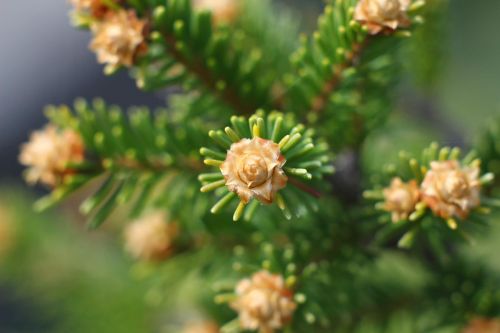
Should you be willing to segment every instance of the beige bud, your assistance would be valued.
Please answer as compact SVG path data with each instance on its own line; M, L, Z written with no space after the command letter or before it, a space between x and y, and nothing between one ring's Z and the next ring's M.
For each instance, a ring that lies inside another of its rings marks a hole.
M462 168L458 161L450 160L451 161L436 162L438 161L431 162L431 168L426 174L424 180L421 185L421 191L423 200L433 211L437 215L446 219L455 216L462 218L466 218L471 210L480 205L480 189L481 185L479 179L480 172L479 167L468 167Z
M273 202L278 191L286 186L288 178L282 169L286 161L284 157L280 152L279 145L271 141L260 138L245 139L233 144L227 154L226 159L220 168L230 191L237 193L240 198L243 202L248 203L253 197L265 204L269 204Z
M478 318L474 318L462 332L463 333L500 333L500 319Z
M399 27L408 27L411 23L406 13L410 5L411 1L409 0L360 0L355 9L354 18L362 24L367 27L370 34L377 34L383 31L395 30Z
M33 184L39 182L54 188L62 181L64 176L74 172L66 167L69 162L77 163L84 160L84 144L79 134L71 130L59 130L55 127L49 124L44 130L37 131L32 134L28 143L22 145L19 157L20 163L28 167L25 176L28 183Z
M161 260L166 258L172 254L174 242L179 232L177 224L172 222L167 222L167 216L164 212L156 211L145 216L135 221L126 228L124 233L125 239L125 249L131 256L137 259L151 261Z
M394 178L391 183L390 187L384 189L383 191L385 200L384 209L392 214L392 222L396 223L396 222L407 219L411 213L415 210L415 206L419 200L420 192L416 181L415 180L405 183L399 178Z
M239 13L239 0L194 0L193 5L196 10L207 10L212 12L212 16L215 24L226 23L230 23L235 20Z
M91 26L94 37L89 47L97 54L98 63L107 64L107 70L113 70L121 66L130 67L134 65L137 56L141 55L146 51L147 47L144 36L146 25L146 21L138 18L134 11L118 10L120 11L109 11L102 21L95 21Z
M296 306L293 300L293 295L292 291L286 288L283 277L279 275L273 275L266 271L261 271L256 273L249 279L241 280L236 287L236 293L237 297L235 301L231 303L231 307L238 312L239 316L240 325L243 329L254 330L259 330L260 333L271 333L284 327L291 319Z

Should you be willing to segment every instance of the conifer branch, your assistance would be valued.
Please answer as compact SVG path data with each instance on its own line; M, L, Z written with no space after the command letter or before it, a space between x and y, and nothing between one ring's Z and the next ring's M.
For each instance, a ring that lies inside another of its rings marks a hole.
M243 117L231 117L232 127L225 127L224 131L212 131L208 134L214 141L215 145L210 148L201 148L200 153L206 157L204 164L218 168L216 173L202 174L199 178L202 184L201 191L208 192L221 189L219 194L223 196L211 210L215 213L232 201L241 201L234 215L234 221L239 220L243 213L246 205L251 206L259 202L269 205L275 203L289 220L292 217L287 198L307 197L296 206L303 206L308 200L308 195L318 198L321 193L309 185L322 179L324 174L332 174L334 170L330 163L331 159L326 143L314 139L312 131L308 130L301 124L296 124L291 115L274 112L267 115L261 109L247 120ZM274 165L273 172L269 173L267 167ZM252 182L259 182L259 186L253 186ZM286 186L288 181L295 187ZM308 185L298 179L308 182Z
M104 179L100 189L82 204L82 212L87 215L93 215L89 226L96 227L103 223L116 207L124 204L131 205L130 215L135 216L157 200L170 202L172 215L183 214L185 204L189 204L189 200L183 200L184 193L178 193L172 190L157 199L155 188L162 186L176 186L180 190L197 184L196 176L205 166L195 157L199 146L204 141L206 130L201 124L189 123L174 119L177 110L159 110L154 115L145 108L137 108L125 116L117 107L110 107L100 100L96 100L91 106L83 101L76 102L74 113L67 107L48 107L47 114L51 121L50 132L43 135L52 135L55 144L66 136L75 142L74 153L64 160L64 169L55 173L48 170L50 184L55 190L48 196L41 199L37 205L38 209L47 209L98 177ZM133 195L137 192L142 192L138 198ZM33 164L34 171L41 167Z
M322 197L322 193L310 186L292 177L293 178L289 178L289 182L296 187L302 191L303 191L308 194L317 199Z
M225 103L229 106L234 109L235 112L243 114L252 114L255 109L259 107L258 105L248 105L241 100L236 92L230 87L225 86L221 90L217 85L217 78L214 77L212 72L205 66L203 60L198 58L195 56L190 60L185 57L182 53L178 51L176 47L177 41L174 35L168 34L163 35L169 51L173 58L183 65L184 65L186 69L192 73L203 83L205 87L216 95Z
M68 107L49 108L50 125L35 134L24 148L20 160L27 168L28 181L48 184L53 192L38 202L37 208L48 208L97 178L103 182L82 204L79 210L90 217L89 227L97 228L119 207L126 208L128 217L137 217L150 210L162 211L127 228L126 247L137 260L162 259L175 252L174 265L159 265L160 284L175 288L199 273L205 287L228 277L230 268L243 277L214 299L217 303L228 302L239 317L214 331L306 332L357 331L360 317L370 322L387 327L392 315L401 309L418 312L409 295L425 304L431 293L423 293L430 276L448 291L439 298L447 300L470 298L471 290L489 279L460 277L456 287L439 270L446 260L457 254L451 239L467 236L468 228L487 222L484 217L500 204L488 191L499 164L499 125L495 125L483 140L481 155L488 162L482 175L480 161L470 154L459 160L460 149L432 145L416 157L401 153L401 163L387 167L389 179L372 171L372 165L359 166L359 152L368 133L381 124L390 111L392 87L398 77L398 55L394 48L416 21L411 13L422 1L328 0L316 33L291 57L292 71L285 59L296 45L288 24L276 24L269 0L245 0L249 8L258 2L254 10L243 10L244 17L233 25L220 25L215 10L204 11L192 0L96 0L98 13L83 0L78 9L93 27L93 49L110 70L128 67L142 89L162 89L173 84L195 92L171 99L170 109L153 113L140 107L127 114L98 100L91 105L79 101L71 112ZM425 278L417 285L403 273L420 273L386 266L384 253L397 245L429 262ZM349 191L334 185L334 195L328 196L325 176L334 172L332 151L355 146L354 163L342 168L356 171L341 174ZM370 182L377 183L373 190L365 192L365 198L377 201L374 205L338 199ZM283 112L266 112L257 107L268 108L285 91ZM220 115L229 110L233 113L256 114L248 117ZM310 122L308 127L296 122L297 116ZM479 286L475 294L492 291ZM151 294L163 292L155 287ZM225 223L230 220L250 223ZM286 222L293 217L298 223ZM205 313L215 314L209 307Z
M318 96L312 99L311 100L311 104L310 111L318 114L324 112L324 110L330 97L340 85L342 80L342 76L345 70L355 65L361 57L363 52L370 42L370 37L366 37L361 43L357 42L352 45L351 50L346 54L345 59L342 63L333 65L331 78L325 82Z
M173 170L181 171L186 172L191 172L194 174L196 174L204 169L204 165L198 160L192 158L186 157L182 157L178 158L175 162L171 163L158 159L151 158L151 161L148 163L143 163L140 161L122 156L112 160L119 169L143 172L153 172L158 173L167 172ZM105 165L105 162L100 163Z

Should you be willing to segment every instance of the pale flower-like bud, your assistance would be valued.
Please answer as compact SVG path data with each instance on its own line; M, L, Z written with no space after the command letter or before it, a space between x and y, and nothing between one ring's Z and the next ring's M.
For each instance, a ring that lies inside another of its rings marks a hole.
M161 211L157 211L144 216L126 227L124 234L125 238L125 248L130 255L137 259L150 261L161 260L167 258L172 253L175 240L179 233L178 224L171 222L167 222L167 214Z
M415 210L415 205L419 202L420 193L417 183L414 179L407 183L403 182L400 178L394 178L391 183L390 187L384 189L383 192L385 200L384 209L392 214L392 222L396 223L396 222L407 219L411 213Z
M94 22L90 27L94 34L94 38L89 47L97 54L98 63L107 64L107 70L113 70L121 66L131 67L135 64L136 57L144 53L147 48L144 37L146 25L146 21L138 18L134 11L118 10L120 11L109 11L103 20Z
M283 277L279 275L273 275L266 271L261 271L256 273L249 279L241 280L236 287L236 291L237 299L231 303L231 307L238 312L239 316L240 325L243 329L254 330L259 330L260 333L271 333L284 327L291 319L292 315L296 308L296 304L293 300L293 292L286 288Z
M236 193L244 203L248 203L253 197L265 204L269 204L273 202L277 191L285 187L288 179L282 168L286 161L280 150L279 145L271 141L260 138L244 139L236 143L232 144L230 149L227 153L226 159L220 168L229 190Z
M432 210L437 215L443 218L450 218L453 216L464 218L468 216L469 212L480 204L480 188L481 186L479 178L480 172L479 166L462 168L458 161L452 160L448 161L438 162L437 161L431 162L431 168L427 173L421 185L421 191L423 200Z
M84 160L84 144L79 134L71 130L59 130L55 127L49 124L44 130L36 131L31 135L29 142L22 145L19 157L20 163L28 167L25 176L28 183L33 184L39 182L52 187L57 185L62 181L64 176L73 172L67 168L67 163L77 163Z
M408 27L411 23L406 13L412 0L360 0L355 8L354 19L362 23L368 30L370 34L377 34L385 30L394 30L400 27Z
M184 329L183 333L219 333L220 331L218 325L215 323L210 321L206 321L204 322L196 323L189 325Z
M500 319L478 318L474 318L469 324L462 332L463 333L500 333Z
M193 5L196 11L207 10L212 12L212 16L215 24L224 23L230 23L235 20L239 13L239 7L238 0L194 0Z

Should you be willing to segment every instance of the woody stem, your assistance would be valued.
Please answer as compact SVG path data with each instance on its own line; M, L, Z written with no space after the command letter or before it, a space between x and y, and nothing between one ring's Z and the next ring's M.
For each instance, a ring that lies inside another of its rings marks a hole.
M345 70L352 66L358 61L369 42L370 38L366 37L362 42L360 42L353 44L352 49L345 57L345 61L332 67L332 75L330 79L324 82L323 86L319 94L314 98L311 101L310 111L319 114L323 112L327 105L328 100L331 95L338 87L342 81L342 76Z
M316 198L320 198L322 195L320 192L304 183L303 183L298 180L294 178L290 177L289 180L290 183L299 189L303 191Z
M192 60L189 59L176 48L176 38L173 36L168 34L164 34L164 38L171 56L197 77L204 85L208 89L216 93L219 99L239 113L246 114L252 114L257 107L254 107L243 102L237 92L229 86L221 90L217 87L218 78L214 77L213 73L205 66L203 60L196 58Z

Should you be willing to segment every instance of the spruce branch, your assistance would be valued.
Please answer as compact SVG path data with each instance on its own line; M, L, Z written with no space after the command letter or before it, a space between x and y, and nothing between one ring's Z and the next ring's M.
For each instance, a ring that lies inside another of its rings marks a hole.
M162 5L151 8L151 16L150 53L140 59L138 68L134 72L141 87L148 89L158 89L174 83L182 84L187 89L199 86L201 93L214 95L235 113L251 114L256 108L269 106L272 102L271 92L276 70L264 55L259 43L255 41L255 34L246 34L237 21L226 24L218 24L213 20L210 12L200 11L192 7L191 0L174 0ZM258 5L246 0L241 6L246 9ZM273 12L270 1L258 4ZM249 10L254 13L250 20L257 20L256 11Z
M251 114L257 106L248 105L240 99L238 94L232 87L220 86L218 80L208 68L208 67L204 65L204 60L201 58L188 59L184 54L177 49L177 41L174 35L168 34L164 34L163 38L164 38L167 45L167 49L175 60L184 65L186 69L195 75L204 85L208 90L213 92L225 103L237 112L244 114Z
M159 31L167 46L168 51L177 62L183 64L185 68L201 81L206 89L217 96L236 113L251 115L257 108L273 106L276 99L273 95L278 86L275 79L288 69L288 64L282 60L294 49L297 32L297 26L285 9L280 8L280 17L275 17L278 10L270 0L256 1L238 1L239 11L246 14L239 16L237 20L227 25L217 25L207 26L205 21L210 20L209 13L203 12L197 13L193 12L191 20L183 18L174 22L174 31L163 25L159 25ZM192 36L188 39L177 30L192 31L198 25L203 25L204 31L198 32L203 36ZM160 16L172 9L165 7L165 11L161 7L156 9L156 15ZM206 46L193 44L193 40L206 40ZM260 91L255 92L252 99L248 92L260 86ZM231 71L226 71L223 66L228 66L222 59L231 64ZM185 27L191 21L195 21L191 28ZM238 81L233 77L242 76Z
M205 127L199 123L193 122L187 123L173 121L174 111L159 110L153 115L147 109L137 108L131 111L127 118L118 107L108 107L102 100L96 100L91 107L84 100L76 101L74 113L67 106L47 108L47 114L52 124L62 130L67 129L75 131L81 138L85 152L85 158L66 165L66 172L51 193L36 204L38 209L47 209L95 179L101 179L101 187L81 205L81 212L92 217L89 226L97 228L119 206L126 204L130 207L131 216L138 216L146 207L165 203L174 217L185 213L184 204L190 203L182 198L188 195L189 187L196 187L196 175L204 168L197 156L197 147L204 141ZM160 196L157 195L158 188L174 186L182 183L186 193L179 194L172 190Z
M469 239L468 233L478 226L485 223L485 218L495 206L485 189L492 184L495 176L491 173L481 174L480 166L481 162L473 151L461 158L460 148L440 147L434 142L417 157L405 152L400 152L400 162L385 166L386 175L379 180L386 184L378 184L377 189L363 193L366 199L379 201L374 207L381 212L380 219L386 222L392 221L392 225L382 228L380 234L395 232L401 234L397 245L402 248L410 248L415 244L417 239L424 238L419 244L429 240L430 246L440 258L447 255L443 244L446 237L465 240Z
M263 111L258 111L255 115L251 116L248 120L242 117L231 117L232 126L218 131L212 131L208 134L217 144L211 148L203 148L199 151L206 157L205 164L218 168L219 172L199 175L203 185L200 191L205 192L219 190L218 195L222 197L212 209L213 214L218 212L236 198L240 200L233 217L235 221L242 217L247 205L253 213L257 207L257 201L267 205L276 203L287 219L291 217L286 198L298 195L291 188L286 186L288 181L297 191L308 195L304 200L304 204L312 200L309 196L319 197L319 191L305 183L321 179L323 175L334 171L330 163L328 148L324 142L315 143L313 139L313 131L305 129L303 125L295 123L292 116L275 112L265 115Z
M397 47L402 39L412 33L403 26L390 29L384 28L374 35L370 30L371 25L363 21L358 14L360 2L355 0L332 0L327 3L324 12L318 20L318 28L311 38L303 38L301 47L290 57L295 72L285 77L288 92L285 96L285 108L301 115L311 124L323 123L320 128L329 128L328 133L320 133L328 138L330 144L333 148L340 149L351 147L358 149L368 133L382 123L390 112L392 99L391 91L398 78L399 66L397 59ZM416 21L413 8L409 20Z
M344 61L338 64L333 66L332 70L331 79L326 80L320 92L316 97L312 98L310 108L311 112L318 113L318 114L324 112L329 100L331 96L341 84L344 73L348 68L355 66L360 59L364 50L368 45L370 41L370 37L366 37L363 41L359 43L357 42L351 46L345 57Z
M318 199L322 197L322 193L310 186L300 181L295 178L290 178L289 180L291 184L315 198Z
M418 21L411 11L423 1L416 1L406 9L406 0L329 0L316 32L292 57L293 71L284 59L294 44L295 31L284 42L277 41L288 32L286 24L274 29L269 0L247 0L244 5L260 9L229 24L219 25L219 19L191 6L191 0L101 0L114 5L83 10L94 32L106 30L108 15L135 38L124 38L128 48L117 59L106 54L113 70L128 66L142 89L160 89L179 84L187 93L171 98L170 109L154 112L138 107L127 113L98 100L91 105L79 100L73 109L55 106L48 111L51 129L41 142L54 144L52 151L41 144L21 158L27 166L45 168L31 173L34 179L46 173L54 191L37 203L38 208L47 208L98 178L101 184L80 206L81 213L91 216L89 227L98 227L119 207L129 207L128 216L138 216L149 210L167 211L176 222L166 226L165 217L158 215L150 229L139 228L139 242L129 239L128 246L134 256L149 259L175 252L166 264L138 268L156 279L151 295L157 300L181 292L194 275L200 280L200 307L223 323L222 332L235 332L246 329L268 332L320 332L393 331L400 333L400 323L407 324L406 312L426 320L435 293L441 296L439 311L451 303L459 316L484 311L484 315L498 314L499 299L492 289L498 281L487 274L458 274L447 266L456 254L456 240L468 237L468 231L487 222L484 218L499 202L484 189L494 181L492 171L498 156L498 128L493 128L486 137L481 155L490 161L481 174L480 161L470 154L462 158L458 148L430 146L419 157L402 152L400 162L387 167L387 174L369 174L374 189L365 192L365 198L376 204L344 203L323 191L325 175L333 172L332 150L354 147L354 163L344 167L356 173L340 174L351 188L364 183L358 156L367 133L381 124L391 109L392 92L399 72L397 45L410 34L409 27ZM115 38L99 38L95 48L101 56L116 49ZM283 94L284 112L252 111L258 107L269 107ZM442 323L431 320L419 325L415 331L431 331ZM385 255L397 245L407 250L384 262ZM421 269L408 257L408 252L429 264ZM221 127L224 114L248 113L249 117L232 115L226 127ZM219 223L232 215L233 220L248 220L246 224ZM233 317L219 306L227 302L236 313ZM161 237L168 246L158 248L155 243ZM440 283L427 287L429 276ZM283 218L298 218L294 223L283 223ZM307 121L308 127L297 122L295 117ZM205 227L214 237L200 233ZM284 88L279 81L285 71ZM210 213L229 213L216 217ZM45 153L52 158L39 159Z
M274 52L268 57L263 53L272 50L270 46L285 45L289 48L290 42L279 40L284 34L275 33L265 36L264 27L287 29L293 26L285 20L273 21L271 13L276 11L270 1L264 1L256 4L252 1L244 1L240 4L228 2L226 6L233 6L234 11L247 13L244 19L238 20L239 15L226 22L219 22L218 13L204 10L199 6L198 1L186 0L173 0L165 2L155 1L120 2L114 4L113 8L104 7L102 16L78 7L75 15L88 23L81 26L91 29L94 35L90 46L96 53L100 63L106 64L105 73L111 74L124 67L129 69L139 88L150 90L162 89L174 85L180 86L186 90L198 88L202 94L214 96L235 113L251 114L256 108L272 106L272 91L276 76L281 76L284 66L278 56L279 52ZM260 24L260 28L247 29ZM276 61L280 61L280 65L276 66ZM261 14L267 10L266 16ZM291 39L289 34L285 40Z
M320 112L324 107L333 92L339 84L343 73L357 57L357 50L367 35L362 31L361 26L352 19L354 1L331 1L325 8L323 15L318 20L318 29L311 39L303 38L301 47L292 55L291 59L299 78L296 82L291 74L288 83L290 91L288 98L292 99L289 106L300 112L305 112L309 111ZM294 106L297 102L301 104Z

